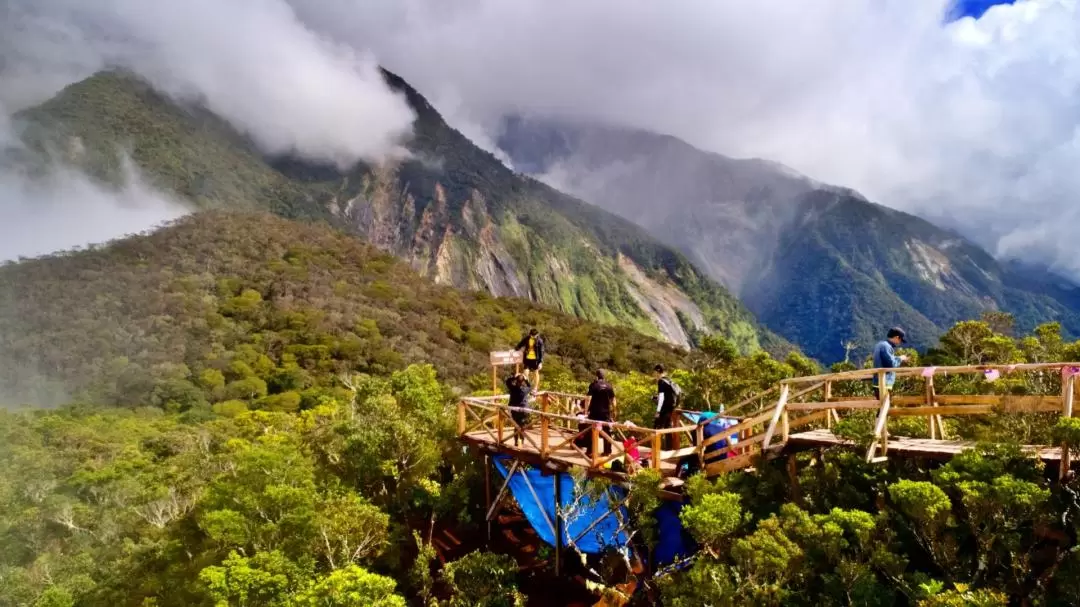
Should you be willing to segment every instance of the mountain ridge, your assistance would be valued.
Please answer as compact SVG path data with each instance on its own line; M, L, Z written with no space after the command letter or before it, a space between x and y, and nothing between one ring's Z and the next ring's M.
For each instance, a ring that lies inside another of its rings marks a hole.
M507 118L497 144L517 166L635 222L662 241L683 251L692 261L739 296L766 326L802 347L806 353L829 363L846 357L845 343L855 342L864 355L891 324L905 325L915 346L928 347L952 323L990 311L1013 312L1022 331L1046 321L1060 321L1068 334L1080 334L1080 301L1064 279L1029 268L1020 273L953 230L938 227L921 218L874 203L849 188L822 184L770 161L738 159L700 150L671 136L563 120L519 116Z
M388 84L404 95L418 116L408 148L412 157L382 164L358 163L348 171L287 156L267 157L217 117L196 106L179 105L130 75L116 71L102 73L68 87L57 97L20 115L36 153L59 150L64 161L77 163L98 178L115 183L119 178L116 149L127 149L136 166L155 185L207 208L264 208L285 217L324 221L352 232L410 262L415 269L439 283L506 296L524 297L600 323L622 324L682 346L691 346L698 333L716 330L734 340L744 352L760 348L785 349L791 346L762 328L747 309L715 282L698 273L682 254L656 241L637 225L561 193L527 176L517 175L444 122L433 106L402 79L384 70ZM626 273L623 258L630 260L640 273Z

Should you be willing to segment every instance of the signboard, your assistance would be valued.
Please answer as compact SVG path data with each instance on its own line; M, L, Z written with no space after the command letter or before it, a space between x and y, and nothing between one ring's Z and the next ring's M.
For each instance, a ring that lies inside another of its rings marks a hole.
M511 350L509 351L500 351L490 352L490 357L491 365L496 366L515 365L523 363L523 352L519 351Z

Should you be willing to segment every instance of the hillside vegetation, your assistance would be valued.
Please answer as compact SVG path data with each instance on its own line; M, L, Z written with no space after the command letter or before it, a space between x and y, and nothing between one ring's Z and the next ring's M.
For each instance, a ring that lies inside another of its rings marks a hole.
M77 163L99 177L117 183L122 177L122 153L127 153L149 181L202 207L263 208L285 217L327 220L408 261L415 269L439 283L529 299L593 321L626 326L687 347L703 332L717 331L733 339L744 352L764 346L776 352L787 344L760 328L750 313L723 288L698 273L680 253L655 241L636 225L510 171L491 155L451 128L421 95L396 76L386 73L387 82L403 93L417 114L408 161L374 166L361 163L346 171L289 157L266 158L221 120L197 107L178 105L129 75L108 71L66 88L57 97L19 116L35 154L22 156L32 166L39 166L46 155Z
M160 230L98 247L0 266L0 329L4 391L76 401L55 409L0 412L0 606L190 606L341 607L421 605L515 605L530 586L566 598L566 581L554 579L546 568L524 577L510 557L476 550L481 544L483 491L475 461L452 436L454 392L488 385L487 351L515 343L527 326L540 326L549 341L543 381L552 389L577 390L595 366L606 366L638 419L648 414L651 379L642 373L658 361L673 367L688 365L690 353L624 328L599 325L528 303L434 285L394 258L333 228L256 213L209 211L190 216ZM763 388L797 370L760 352L741 358L732 342L709 335L715 358L726 362L702 383L686 379L689 395L700 402L705 389L726 400ZM432 538L448 529L464 542L455 552L438 552ZM792 362L810 370L809 362L793 355Z
M1 275L25 293L21 309L39 324L53 315L72 316L78 331L45 332L36 352L99 350L103 364L76 366L107 404L0 414L0 607L105 606L457 607L525 605L565 605L572 589L546 565L521 572L511 557L482 550L484 498L481 470L453 436L452 386L440 381L441 368L408 360L426 349L461 377L469 375L455 355L484 366L459 316L432 311L461 305L471 319L494 320L501 314L546 322L563 371L549 374L552 389L580 389L592 356L618 349L626 330L605 328L530 306L431 286L387 256L331 230L260 215L205 213L149 236L134 237L105 248L5 266ZM938 607L1077 604L1080 599L1076 483L1058 484L1038 465L1006 446L973 451L945 464L905 460L872 466L844 449L800 456L798 492L794 492L781 461L711 481L691 476L681 520L700 548L687 568L644 580L631 605L862 605ZM818 371L799 355L779 363L762 353L742 357L728 340L710 335L701 349L681 357L644 336L631 343L628 368L667 355L693 407L739 400L785 377ZM1076 358L1080 343L1065 343L1056 324L1013 337L1010 317L999 315L957 324L921 362L932 364L1033 362ZM1080 451L1076 424L1004 413L977 424L948 424L951 435L1007 442L1063 442ZM647 374L613 373L621 411L638 420L650 416L655 383ZM654 545L655 476L641 474L631 486L630 507L641 544ZM967 377L942 377L950 391L1060 393L1059 377L989 383ZM187 359L190 373L143 386L141 367L176 370ZM835 430L860 441L874 414L846 418ZM567 348L572 332L590 330L596 350ZM562 567L594 579L612 593L616 579L585 572L568 557ZM449 554L433 542L449 528L464 544ZM926 426L913 420L889 430L918 437ZM436 323L455 318L464 335ZM837 395L865 393L870 386L855 385ZM110 357L129 352L140 367ZM900 383L896 390L918 393L922 386ZM369 372L341 376L351 364ZM208 409L198 401L228 397Z
M463 387L491 385L486 372L489 351L513 347L530 326L538 326L547 337L551 356L544 373L553 378L602 366L621 371L642 370L658 362L677 363L686 352L625 328L595 324L520 300L459 291L433 284L393 257L333 228L281 219L268 214L215 211L194 214L158 231L93 249L0 266L0 394L11 404L56 404L72 398L103 403L164 405L168 410L206 412L208 407L289 410L308 408L334 392L334 377L354 373L389 373L419 362L434 364L445 381Z

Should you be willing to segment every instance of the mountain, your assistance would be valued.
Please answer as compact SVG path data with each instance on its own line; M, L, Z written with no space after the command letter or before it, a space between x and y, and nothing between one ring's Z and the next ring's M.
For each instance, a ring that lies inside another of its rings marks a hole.
M1002 263L970 241L919 218L875 204L849 189L821 184L779 164L757 159L739 160L700 150L674 137L628 129L530 117L510 117L497 143L517 168L639 224L662 241L681 250L695 264L739 296L767 327L799 345L808 355L829 362L845 357L844 342L854 342L863 356L891 324L905 326L915 347L928 347L951 324L995 309L1015 314L1019 329L1029 329L1040 322L1059 321L1070 335L1080 334L1080 289L1042 270Z
M524 297L597 322L627 326L678 345L688 346L699 332L718 331L732 338L746 352L760 347L781 348L787 344L759 326L751 313L723 288L697 271L682 254L658 241L632 223L512 171L450 127L418 92L392 73L384 72L387 82L407 99L417 115L407 160L377 164L359 164L345 171L291 157L266 157L221 119L198 107L169 100L128 74L108 71L66 88L55 98L18 116L34 153L27 162L38 162L46 153L76 163L103 180L116 183L121 177L120 150L126 150L141 173L156 185L204 207L265 209L286 217L324 221L347 230L408 261L416 270L440 284L485 291L495 295Z
M200 392L223 399L244 399L274 408L282 393L296 392L296 407L335 386L320 384L340 373L388 374L412 363L433 363L445 382L482 388L488 385L488 351L511 347L531 324L543 327L551 356L544 369L549 378L570 372L582 377L598 366L625 371L650 369L656 362L679 363L685 351L627 328L596 324L516 298L495 298L483 292L466 292L435 284L390 255L326 225L288 220L260 212L207 211L193 214L159 230L97 247L0 265L0 404L58 404L73 399L135 405L175 403L181 411L206 400Z

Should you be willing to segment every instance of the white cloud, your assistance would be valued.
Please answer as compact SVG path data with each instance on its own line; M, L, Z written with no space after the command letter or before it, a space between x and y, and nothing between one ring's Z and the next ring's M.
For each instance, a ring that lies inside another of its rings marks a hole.
M5 60L0 71L0 88L13 91L7 105L25 105L105 65L119 65L136 71L161 90L180 98L200 101L249 135L269 153L295 152L307 158L349 165L360 159L374 160L398 150L401 137L410 131L413 115L404 100L385 85L371 56L352 48L332 44L301 23L285 0L164 0L153 2L137 0L5 0L8 12L0 29L0 54Z
M10 167L0 169L0 261L14 260L23 257L34 257L89 244L98 244L153 228L191 212L188 207L144 183L129 162L122 187L112 189L90 180L86 175L72 168L56 165L43 175L31 175Z
M1019 0L1015 5L993 7L979 19L944 23L948 0L817 1L801 3L788 0L686 0L680 3L554 0L461 0L290 0L305 21L339 38L373 48L387 65L436 98L456 96L450 118L474 125L491 125L503 111L527 111L596 119L671 133L704 148L735 156L757 156L779 161L820 180L853 187L883 204L945 219L974 233L992 250L1052 262L1080 277L1080 240L1061 224L1080 192L1080 147L1074 138L1080 122L1080 11L1078 0Z
M504 112L523 111L589 118L674 134L700 147L735 156L757 156L779 161L819 180L857 188L873 200L958 225L999 254L1052 262L1080 277L1079 242L1063 225L1080 190L1080 143L1080 3L1076 0L1027 0L990 9L981 19L943 23L949 0L852 2L844 0L793 3L788 0L686 0L680 3L554 0L234 0L230 2L110 0L6 0L5 24L23 24L20 36L0 24L0 102L16 106L108 61L133 67L173 94L198 97L274 152L294 149L310 157L344 161L387 152L412 116L376 76L368 50L428 95L474 140L491 150L490 131Z

